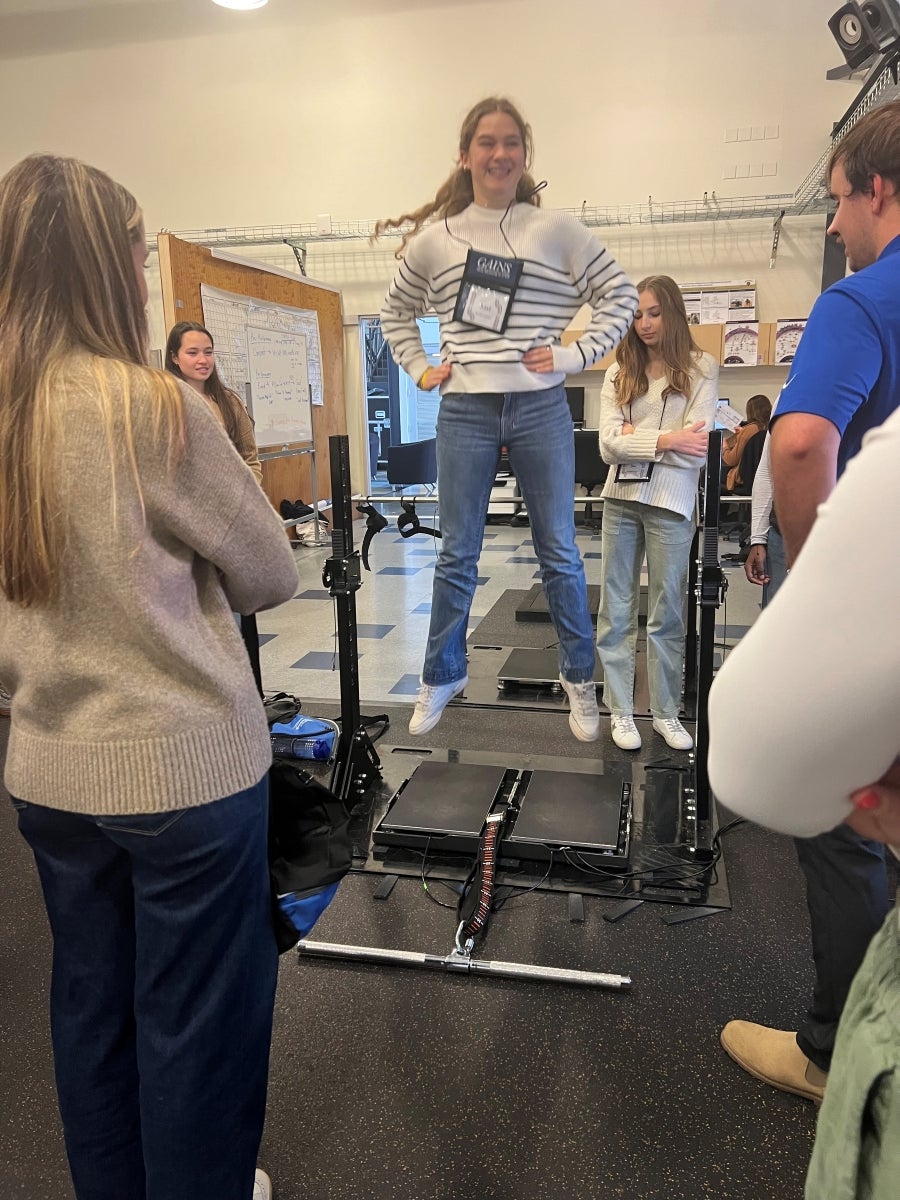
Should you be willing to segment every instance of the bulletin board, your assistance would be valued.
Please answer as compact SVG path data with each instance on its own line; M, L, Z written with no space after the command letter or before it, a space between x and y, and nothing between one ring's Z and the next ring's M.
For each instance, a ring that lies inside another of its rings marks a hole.
M307 370L315 406L311 433L318 463L320 497L328 495L329 436L347 433L343 369L343 312L339 290L234 258L214 255L209 249L161 232L158 237L160 272L166 328L183 319L206 324L202 292L204 288L235 296L247 309L252 325L267 326L272 318L260 318L263 311L299 312L307 322L313 315L319 351L313 352L308 327L294 329L306 337ZM280 457L263 461L263 487L276 509L281 500L309 499L312 494L309 454ZM304 424L285 431L302 436L283 441L277 448L289 451L310 445ZM247 379L234 383L229 381L241 395ZM210 326L218 352L222 349L215 331Z
M201 288L204 322L214 338L217 368L224 382L241 397L254 420L257 443L260 449L279 448L286 444L310 443L312 439L312 404L323 405L321 358L317 313L255 300L203 284Z

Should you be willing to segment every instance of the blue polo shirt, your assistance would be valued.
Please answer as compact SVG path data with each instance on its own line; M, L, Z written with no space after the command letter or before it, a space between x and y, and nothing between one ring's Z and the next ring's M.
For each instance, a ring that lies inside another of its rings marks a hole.
M900 404L900 235L887 245L874 264L833 284L816 300L785 384L779 396L772 422L790 412L818 415L831 421L841 433L837 467L840 476L848 460L856 454L867 431L882 424Z

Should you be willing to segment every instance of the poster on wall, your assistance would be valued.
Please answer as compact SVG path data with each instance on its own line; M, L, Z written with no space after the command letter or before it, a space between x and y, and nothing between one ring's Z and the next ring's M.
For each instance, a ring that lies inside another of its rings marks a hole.
M806 326L806 319L785 319L776 321L774 349L774 363L788 363L792 362L801 338Z
M691 325L699 325L701 322L701 294L698 292L684 292L683 296L688 322Z
M711 291L701 293L700 304L700 324L714 324L725 323L729 318L729 291Z
M723 365L729 366L748 365L756 366L759 362L759 322L753 321L727 323L724 336Z
M689 324L724 324L739 320L756 321L757 314L756 284L754 280L730 280L719 282L704 282L680 284Z
M754 290L734 290L729 292L729 321L735 321L739 314L741 319L756 320L756 295Z

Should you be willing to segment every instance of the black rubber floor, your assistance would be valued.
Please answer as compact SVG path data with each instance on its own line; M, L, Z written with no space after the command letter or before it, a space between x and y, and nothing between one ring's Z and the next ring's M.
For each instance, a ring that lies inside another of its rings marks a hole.
M512 901L494 919L479 957L628 974L635 983L630 993L352 964L282 959L273 1048L268 1121L260 1159L274 1179L277 1200L458 1200L481 1196L518 1200L604 1200L608 1197L743 1200L800 1200L816 1112L809 1104L766 1088L739 1070L718 1046L723 1022L737 1016L792 1029L804 1007L812 976L801 878L788 840L745 825L724 836L733 910L684 924L665 925L673 906L646 903L616 924L603 919L616 902L587 895L584 923L571 923L566 895L537 892ZM4 1200L70 1200L71 1195L55 1104L47 1024L49 938L35 873L6 803L0 807L0 1190ZM446 955L455 933L455 911L432 902L417 878L401 878L387 900L373 899L379 876L352 875L314 932L316 939ZM594 757L619 754L607 739L589 746L572 740L564 715L452 706L427 741L434 746ZM410 708L396 706L390 740L400 738ZM431 895L452 905L454 896L435 883ZM641 759L660 753L650 734ZM0 754L5 750L7 722L0 722Z

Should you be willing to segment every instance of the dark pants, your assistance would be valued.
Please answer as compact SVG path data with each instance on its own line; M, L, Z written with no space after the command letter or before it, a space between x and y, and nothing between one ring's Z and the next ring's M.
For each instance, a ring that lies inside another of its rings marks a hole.
M884 846L862 838L848 826L840 825L834 830L814 838L796 840L798 858L806 879L816 977L812 1005L797 1033L797 1043L805 1055L825 1072L829 1069L837 1028L852 981L864 958L870 942L883 924L890 907Z
M277 956L271 920L267 854L267 780L255 787L205 806L148 816L88 817L16 801L20 830L35 854L53 935L51 1022L58 1095L70 1167L78 1200L250 1200L264 1118Z

